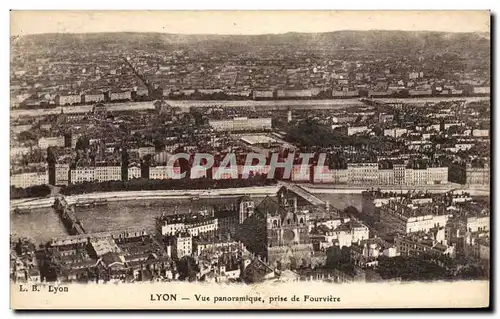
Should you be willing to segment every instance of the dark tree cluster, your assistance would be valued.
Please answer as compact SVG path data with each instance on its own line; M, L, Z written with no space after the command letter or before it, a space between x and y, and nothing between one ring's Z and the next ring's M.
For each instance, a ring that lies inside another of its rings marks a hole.
M44 197L48 196L51 192L50 186L46 185L36 185L38 186L34 186L26 188L17 188L13 186L11 186L10 191L10 198L13 199L27 198Z
M206 178L196 179L181 179L161 180L137 179L126 181L89 182L78 184L73 184L68 186L61 190L61 194L68 195L99 192L124 191L159 190L177 190L182 189L186 190L199 189L212 189L235 188L258 186L265 186L274 185L275 181L266 178L262 176L257 176L246 179L216 180Z
M313 147L317 146L322 147L348 146L349 145L357 146L370 144L370 141L368 137L358 136L350 136L338 130L333 130L328 126L320 123L308 117L306 120L295 126L288 127L287 134L287 140L290 142L303 147Z

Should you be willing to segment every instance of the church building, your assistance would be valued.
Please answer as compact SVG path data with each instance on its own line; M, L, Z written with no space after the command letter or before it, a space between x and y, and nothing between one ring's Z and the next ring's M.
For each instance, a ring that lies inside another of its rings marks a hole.
M299 210L297 206L298 197L284 187L277 192L277 198L267 197L258 205L254 209L252 204L247 201L240 201L240 230L238 234L239 239L245 244L248 250L254 254L259 256L271 266L280 269L294 269L309 265L313 250L309 235L309 227L310 221L308 212Z

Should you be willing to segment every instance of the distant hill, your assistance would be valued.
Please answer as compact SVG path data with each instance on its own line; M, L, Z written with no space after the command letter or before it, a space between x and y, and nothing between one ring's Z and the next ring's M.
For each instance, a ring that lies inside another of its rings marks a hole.
M119 46L131 49L145 49L150 48L163 49L194 46L211 51L216 50L255 50L259 48L286 47L301 50L313 50L317 49L340 50L346 49L351 50L388 51L401 50L405 51L422 50L433 53L446 52L473 52L490 50L490 33L456 33L421 31L416 32L410 31L337 31L322 33L297 33L254 35L188 35L161 33L97 33L75 34L45 34L21 36L12 41L14 46L26 49L30 48L39 48L95 50Z

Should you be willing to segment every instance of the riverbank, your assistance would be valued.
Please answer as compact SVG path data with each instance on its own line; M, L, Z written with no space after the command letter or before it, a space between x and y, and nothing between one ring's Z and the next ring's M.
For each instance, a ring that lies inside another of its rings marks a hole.
M102 199L112 202L130 200L178 199L189 199L227 197L237 197L246 195L251 196L262 196L275 195L281 185L275 185L273 186L265 186L238 188L203 190L169 190L147 191L102 192L98 193L64 196L70 205L77 202L82 203L88 203ZM478 186L452 184L413 186L409 186L403 185L399 187L392 186L376 185L363 187L355 186L332 184L320 184L300 183L299 185L312 194L359 194L371 188L376 189L380 188L382 191L403 192L407 192L411 190L422 191L427 191L433 193L438 193L450 191L459 192L467 192L474 196L490 196L490 188L482 185ZM52 207L54 201L54 197L36 198L10 200L11 211L16 208L23 209L31 209Z
M96 200L103 199L107 201L140 200L169 199L186 199L228 197L237 197L246 195L251 196L261 196L274 195L278 190L279 186L276 185L272 186L265 186L238 188L202 190L169 190L147 191L102 192L96 193L65 196L68 203L73 204L77 202L82 203L89 203ZM11 210L16 208L25 209L29 209L49 207L53 205L55 197L50 197L46 198L39 198L11 200Z
M232 101L226 100L166 100L167 103L173 107L178 107L185 111L192 107L243 107L248 108L277 110L281 109L285 110L289 108L298 110L303 109L340 109L362 104L358 97L349 99L328 99L306 100L267 100L263 101L247 100L236 100ZM48 109L10 109L10 115L13 119L23 116L29 116L34 117L55 114L60 114L61 112L74 114L79 113L87 113L92 111L93 105L79 105L75 106L60 106ZM489 97L439 97L397 98L373 98L373 100L380 101L386 103L410 103L414 105L424 105L427 103L436 103L442 101L449 101L464 100L468 102L472 102L489 99ZM112 103L106 104L106 108L110 111L151 110L156 109L152 101L134 102Z
M490 196L490 188L483 185L464 185L452 183L447 184L435 185L410 186L404 185L399 186L375 185L367 185L366 187L332 184L318 184L302 183L298 185L313 194L360 194L364 191L371 189L379 189L386 192L401 192L405 193L409 191L420 191L432 193L440 193L452 191L455 192L466 192L473 196Z

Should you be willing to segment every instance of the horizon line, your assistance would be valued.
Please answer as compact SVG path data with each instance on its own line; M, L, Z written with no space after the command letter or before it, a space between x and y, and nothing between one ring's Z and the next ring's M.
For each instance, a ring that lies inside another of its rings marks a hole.
M275 35L298 34L304 34L309 35L342 32L396 32L419 33L432 33L455 34L491 34L491 31L451 31L429 30L422 29L422 30L374 29L357 30L355 29L340 29L336 30L315 32L301 31L292 31L272 33L191 33L173 32L151 31L98 31L76 32L54 32L30 33L11 35L11 37L39 36L48 35L75 35L98 34L123 34L127 33L142 34L159 34L170 35L193 36L256 36Z
M77 10L31 11L10 11L11 24L10 35L52 34L90 34L108 32L130 32L163 33L168 30L171 34L188 35L259 35L295 33L321 33L341 31L372 31L376 30L418 32L448 32L453 33L476 32L491 32L491 12L484 10L444 10L440 11L418 10L403 11L371 10L244 10L172 10L168 11L128 10L109 11L95 10Z

